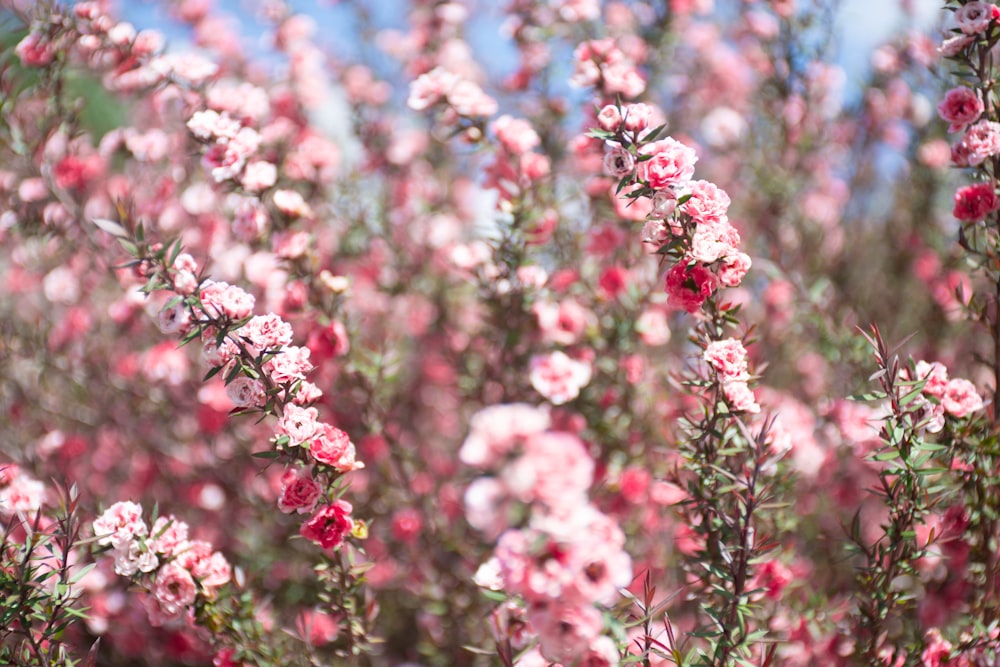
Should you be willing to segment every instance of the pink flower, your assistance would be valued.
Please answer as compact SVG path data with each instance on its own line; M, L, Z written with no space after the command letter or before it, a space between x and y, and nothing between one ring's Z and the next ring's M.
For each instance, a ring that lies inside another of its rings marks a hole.
M289 189L281 189L274 192L273 197L273 201L276 208L283 213L291 217L311 218L314 215L312 209L299 192Z
M957 132L979 119L984 110L984 105L977 92L965 86L961 86L947 91L944 99L939 104L937 108L940 117L950 123L949 132Z
M977 391L974 384L967 379L956 378L948 381L944 392L940 399L945 411L955 417L960 418L964 417L971 413L982 409L984 405L982 398Z
M264 384L258 380L243 376L239 376L226 386L226 393L229 398L237 408L245 408L260 407L264 405L266 401L266 396Z
M310 351L307 347L293 346L285 346L277 354L263 365L264 370L275 384L290 383L304 379L306 374L312 370L313 366L309 360Z
M273 312L263 316L254 316L234 333L244 342L251 354L258 355L266 351L276 351L291 344L293 336L292 326Z
M458 76L438 66L429 72L421 75L411 84L407 106L416 111L422 111L437 103L460 81Z
M343 431L327 424L323 424L322 429L312 440L310 444L310 451L314 459L319 462L330 466L341 472L346 472L361 467L355 460L355 447L347 434Z
M334 503L324 506L305 523L301 527L300 532L302 536L319 544L325 549L335 549L343 543L344 539L353 529L353 522L351 515L353 508L351 504L343 500L338 500Z
M954 201L953 216L957 219L964 222L977 222L983 220L986 216L1000 208L1000 201L997 197L993 182L977 183L960 188L955 194Z
M671 333L666 315L662 310L654 309L647 309L640 315L635 324L635 329L640 338L646 345L655 346L664 345L670 341L671 337Z
M137 541L132 541L117 547L114 552L115 559L114 572L120 576L131 577L138 572L149 573L159 568L159 558L150 550L145 548Z
M988 158L1000 155L1000 123L982 120L969 127L959 145L955 147L956 155L962 155L963 166L976 166L982 163Z
M608 298L616 298L628 288L629 276L629 272L624 268L617 266L611 266L603 271L598 281L598 286L602 295Z
M572 359L559 350L546 355L536 355L531 358L529 378L533 387L548 400L555 405L560 405L576 398L583 386L589 383L593 371L589 362Z
M523 502L540 502L558 514L586 503L586 494L593 481L594 463L581 440L573 434L560 432L546 432L531 436L525 442L523 455L504 468L502 477L512 495Z
M733 410L739 412L746 412L755 414L760 412L760 407L757 403L754 394L746 382L740 381L730 381L723 384L722 389L728 403Z
M174 556L177 550L188 541L188 524L172 516L167 517L161 516L156 519L150 532L150 540L148 544L150 550L168 557Z
M252 313L255 303L254 297L240 288L224 282L217 282L207 281L201 286L200 299L207 314L212 317L227 317L234 320L238 320L247 317Z
M718 223L705 223L698 226L691 240L690 257L704 264L711 264L736 252L741 241L737 230L724 220Z
M745 380L748 372L747 353L741 341L733 338L710 342L703 355L704 359L715 369L722 381Z
M620 146L616 145L606 151L603 160L603 169L606 174L615 178L622 178L631 174L635 168L635 157L627 150Z
M296 259L304 256L308 250L311 239L310 234L306 232L294 232L288 231L274 234L272 241L274 251L277 256L286 259Z
M147 536L148 528L142 517L142 507L132 501L119 501L110 507L97 519L93 523L94 534L98 537L98 544L103 545L110 544L117 548L130 542L137 537Z
M940 630L933 628L927 631L924 641L925 648L921 656L921 663L922 667L945 667L951 663L950 657L952 649L952 644L941 637ZM974 4L983 4L981 3L971 3Z
M506 151L514 155L519 155L527 152L536 147L540 144L540 138L529 122L523 119L518 119L506 114L496 119L491 126L498 140Z
M494 115L498 108L498 103L481 89L479 85L472 81L466 80L460 80L447 93L447 101L459 115L469 117Z
M529 609L528 619L539 635L541 653L547 660L573 665L576 658L584 654L589 646L599 637L603 626L603 619L599 610L591 604L568 604L557 601L544 605L534 606Z
M172 334L185 331L188 327L190 323L190 317L186 306L182 301L169 307L165 307L160 310L158 314L158 326L163 333L168 334Z
M597 121L601 128L606 131L613 132L618 130L622 122L622 115L619 109L616 105L610 104L602 108L597 117Z
M694 222L700 225L705 224L717 224L724 220L731 201L727 193L713 183L701 180L690 182L689 190L690 198L681 206L681 210L690 216Z
M938 49L941 55L945 57L954 57L964 52L967 47L974 43L976 39L974 35L966 35L962 34L953 36L944 40Z
M532 309L536 317L543 341L563 345L573 345L582 338L588 326L596 321L592 312L571 299L562 300L558 305L544 302L536 302Z
M258 160L248 164L245 169L241 179L245 189L251 192L258 193L276 184L277 179L277 169L275 165L269 162Z
M672 138L669 137L643 146L640 150L640 157L651 156L639 162L639 176L646 181L650 187L656 190L671 188L677 189L685 185L692 177L694 173L694 166L698 159L695 150Z
M305 408L295 405L286 405L276 425L275 430L278 435L287 435L292 446L298 445L311 439L320 429L321 424L318 420L318 411L313 407Z
M657 114L657 110L653 107L644 103L627 104L623 109L623 120L626 130L633 132L640 132L648 128L651 124L655 115Z
M307 640L313 646L323 646L336 640L339 634L339 625L336 617L314 609L302 611L296 619L296 628L300 636Z
M52 62L56 51L51 42L40 32L32 31L19 42L15 48L15 52L21 60L24 65L30 67L42 67Z
M958 28L967 35L972 35L985 32L994 18L994 5L979 1L973 1L967 3L956 11L954 17Z
M25 474L20 473L13 476L8 485L0 489L0 516L11 516L20 513L30 517L40 509L45 501L46 491L45 485L41 482L32 478Z
M942 364L938 362L929 363L921 360L916 363L915 372L917 380L926 380L925 384L922 393L940 398L944 395L948 384L948 375L947 368Z
M529 436L543 432L549 428L551 422L548 412L541 408L523 403L491 406L480 410L472 416L469 422L469 433L459 452L459 458L464 464L484 468L498 464L502 459Z
M721 284L728 287L736 287L740 284L752 265L751 258L746 253L740 252L735 252L724 259L718 270L718 276Z
M161 612L168 618L179 618L187 608L194 604L197 592L197 586L190 572L175 562L170 562L160 568L155 579L152 592Z
M717 284L717 276L702 265L688 265L684 263L678 263L669 270L666 276L666 289L669 302L691 313L699 310L707 298L715 291Z

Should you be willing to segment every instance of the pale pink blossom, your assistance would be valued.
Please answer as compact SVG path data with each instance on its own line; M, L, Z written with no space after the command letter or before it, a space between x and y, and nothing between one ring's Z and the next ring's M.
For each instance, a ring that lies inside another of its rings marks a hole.
M591 365L588 361L572 359L559 350L545 355L536 355L531 358L529 376L532 386L543 396L555 405L560 405L576 398L582 388L590 382L592 371Z
M760 408L752 391L746 382L740 381L728 381L723 384L722 389L728 403L733 410L739 412L746 412L754 414L760 412Z
M275 185L277 181L277 168L273 163L261 160L257 160L248 163L241 177L241 181L245 189L254 193L259 193Z
M298 346L285 346L262 366L264 370L275 384L289 383L304 379L307 373L312 370L313 366L309 359L310 353L309 348Z
M509 501L509 495L504 484L493 477L478 477L467 488L463 497L466 521L475 529L485 534L487 538L491 539L495 538L508 527L506 512Z
M978 166L989 158L1000 155L1000 123L987 120L981 120L968 128L959 145L955 150L964 157L964 166Z
M637 319L635 325L635 329L640 338L646 345L655 346L659 346L667 344L671 338L671 332L666 314L662 310L650 308L642 312Z
M947 368L942 364L938 362L928 362L921 360L916 363L915 370L916 380L926 380L923 389L923 393L929 395L934 396L940 399L944 394L947 388L949 378Z
M528 121L505 114L497 118L491 125L492 130L505 150L512 154L517 155L528 152L540 144L540 138L534 129Z
M327 424L323 424L321 428L311 440L309 447L311 454L316 461L332 467L340 472L348 472L364 466L355 460L355 447L347 434L343 431Z
M752 265L751 258L746 253L740 252L736 252L726 256L718 270L718 276L720 284L727 287L735 287L739 286Z
M598 639L603 627L603 618L599 610L590 603L567 604L557 600L546 605L529 608L528 619L538 633L540 642L539 647L541 653L546 659L566 664L573 664L576 658L584 654L589 646Z
M622 115L618 106L610 104L603 107L598 114L597 121L601 128L606 131L613 132L617 131L620 127L622 122Z
M976 389L974 384L967 379L955 378L948 381L943 394L940 398L941 404L947 413L958 418L963 418L973 412L983 409L984 401Z
M640 133L644 130L648 129L659 112L653 106L643 103L626 104L622 109L622 117L625 129L635 133Z
M949 132L957 132L962 130L970 124L978 120L984 111L984 105L978 93L974 90L964 85L947 91L944 99L940 102L937 108L939 116L944 120L950 123Z
M732 254L738 250L740 239L738 232L726 220L716 223L710 223L700 224L696 229L691 241L691 245L689 253L692 258L704 264L711 264Z
M698 159L695 150L672 138L669 137L643 146L640 150L640 156L651 156L647 159L639 162L639 176L647 182L650 187L657 190L669 188L677 189L685 186L694 174L694 166Z
M563 345L573 345L582 339L588 326L594 323L596 319L592 312L572 299L566 299L556 304L542 301L536 302L532 309L536 317L543 341Z
M954 17L957 27L964 33L968 35L973 35L985 32L994 18L994 6L990 3L986 3L975 0L965 4L955 12Z
M154 581L152 592L161 612L169 619L178 618L190 607L194 604L197 592L197 586L190 572L175 562L170 562L160 568Z
M627 150L620 146L616 145L607 150L604 155L603 162L603 168L605 173L615 178L622 178L631 174L635 169L635 157Z
M300 231L287 231L274 234L272 238L274 253L279 257L285 259L297 259L303 257L308 250L311 242L311 237L308 232Z
M114 551L114 572L120 576L131 577L139 572L148 573L155 571L159 566L159 559L150 549L136 541L130 541L117 546Z
M522 444L527 437L547 430L551 423L548 411L542 408L522 403L486 407L474 414L469 421L469 433L459 452L459 458L464 464L483 468L495 465L516 448Z
M938 50L943 57L954 57L964 52L966 48L975 42L976 38L974 35L968 35L963 34L959 35L955 35L944 40Z
M274 192L273 199L276 208L283 213L292 217L297 217L310 218L314 215L312 209L302 196L301 194L294 190L285 189L281 189Z
M579 505L586 504L586 494L593 481L594 464L582 441L574 434L550 431L533 435L526 439L522 455L505 467L502 473L502 479L513 496L523 502L540 502L554 512L568 511Z
M747 352L740 340L732 338L710 342L704 352L703 357L718 374L722 381L745 380L748 376Z
M678 199L675 192L671 187L663 190L657 190L652 197L652 206L651 215L657 218L666 218L671 216L676 210L678 203Z
M689 199L681 206L681 210L692 218L694 222L700 225L705 224L718 224L724 221L731 201L727 193L713 183L702 180L690 181L688 188Z
M189 527L187 523L172 516L158 516L150 532L148 545L150 550L156 553L162 554L168 558L174 556L178 549L188 541L188 535Z
M117 548L127 544L137 537L145 537L148 533L148 527L142 517L142 507L135 503L130 501L119 501L111 506L97 519L93 523L93 531L100 545L111 545Z
M224 282L205 281L201 286L199 297L206 313L212 317L225 317L235 320L246 318L252 313L255 303L254 297L242 289Z
M8 517L17 514L22 514L31 518L43 505L46 497L46 489L43 483L23 473L12 475L9 483L0 490L0 516Z
M264 384L259 380L244 376L239 376L231 381L226 387L226 393L229 398L237 408L250 408L263 406L266 401L266 394Z
M209 109L195 112L187 123L188 129L199 139L214 141L220 139L234 139L241 128L241 124L227 114Z
M266 315L253 317L235 332L251 354L258 355L266 351L277 351L291 344L293 336L293 331L290 324L274 313L270 313Z
M460 80L459 76L440 67L439 67L418 77L411 85L407 105L415 111L423 111L443 99Z
M452 107L459 115L471 117L480 116L490 116L496 113L498 106L496 101L482 90L478 84L469 80L459 80L447 93L447 100Z
M276 425L275 430L279 436L287 435L292 446L298 445L309 440L320 431L321 424L318 420L318 412L316 408L309 407L305 408L295 405L289 405L284 407L282 414Z

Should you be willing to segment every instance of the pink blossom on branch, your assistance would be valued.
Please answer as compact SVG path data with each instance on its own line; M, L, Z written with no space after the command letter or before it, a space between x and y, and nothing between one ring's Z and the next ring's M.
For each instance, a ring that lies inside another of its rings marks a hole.
M560 405L576 398L580 394L580 390L590 382L592 371L591 364L587 361L572 359L560 350L544 355L533 356L530 362L529 378L533 387L543 396L555 405Z

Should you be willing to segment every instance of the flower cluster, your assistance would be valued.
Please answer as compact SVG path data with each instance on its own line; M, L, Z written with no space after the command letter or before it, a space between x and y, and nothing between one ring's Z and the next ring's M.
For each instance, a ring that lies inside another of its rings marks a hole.
M727 401L732 409L739 412L756 413L760 411L760 407L756 402L754 395L748 384L750 377L748 372L747 353L741 341L731 338L708 343L703 356L705 360L715 372Z
M493 625L497 640L521 650L537 639L537 653L549 662L572 664L583 655L587 665L618 665L618 656L613 644L602 632L604 623L597 605L611 605L618 597L617 591L631 582L632 570L623 532L614 520L588 501L595 467L584 442L575 434L552 430L549 415L542 409L523 404L489 406L472 417L469 433L459 453L464 463L495 473L474 480L466 492L466 516L470 524L491 536L499 535L493 557L477 572L477 583L488 589L504 591L516 603L500 605L494 612ZM528 509L523 523L511 524L508 517L525 514L510 510L513 503ZM527 665L538 659L528 652L518 664Z
M318 409L308 406L322 396L321 390L305 378L313 370L308 347L293 345L294 332L291 325L276 314L254 315L255 298L240 287L210 280L197 281L198 267L188 253L177 253L169 269L159 268L163 283L152 283L154 287L170 290L178 294L160 310L160 329L192 340L199 336L204 341L202 356L210 367L209 376L220 374L226 379L226 394L236 409L276 416L273 440L277 455L304 462L312 472L295 464L287 473L277 502L281 512L309 513L334 489L334 482L340 475L365 467L356 457L356 448L347 433L319 419ZM337 549L354 527L349 502L338 500L318 509L301 527L301 534L326 549Z
M171 516L158 516L150 527L146 524L141 506L131 501L118 501L93 522L92 527L99 546L110 547L114 557L114 571L140 585L149 593L146 606L150 622L157 626L189 616L199 601L215 599L220 588L231 580L231 567L225 557L206 541L189 539L189 525Z
M47 494L45 485L22 470L16 463L0 464L0 517L8 518L13 516L22 515L30 520L33 516L45 503Z
M612 194L617 206L622 201L629 202L624 212L632 219L646 220L642 233L643 241L654 252L668 255L676 261L667 271L665 283L670 303L693 314L722 286L733 287L740 285L751 264L750 256L740 250L741 236L726 216L731 201L727 193L711 182L693 179L698 156L694 149L671 137L659 138L665 126L652 128L652 119L659 113L647 104L624 105L606 105L598 115L599 128L591 131L591 135L605 140L604 171L620 181ZM635 213L629 213L628 208L636 209Z

